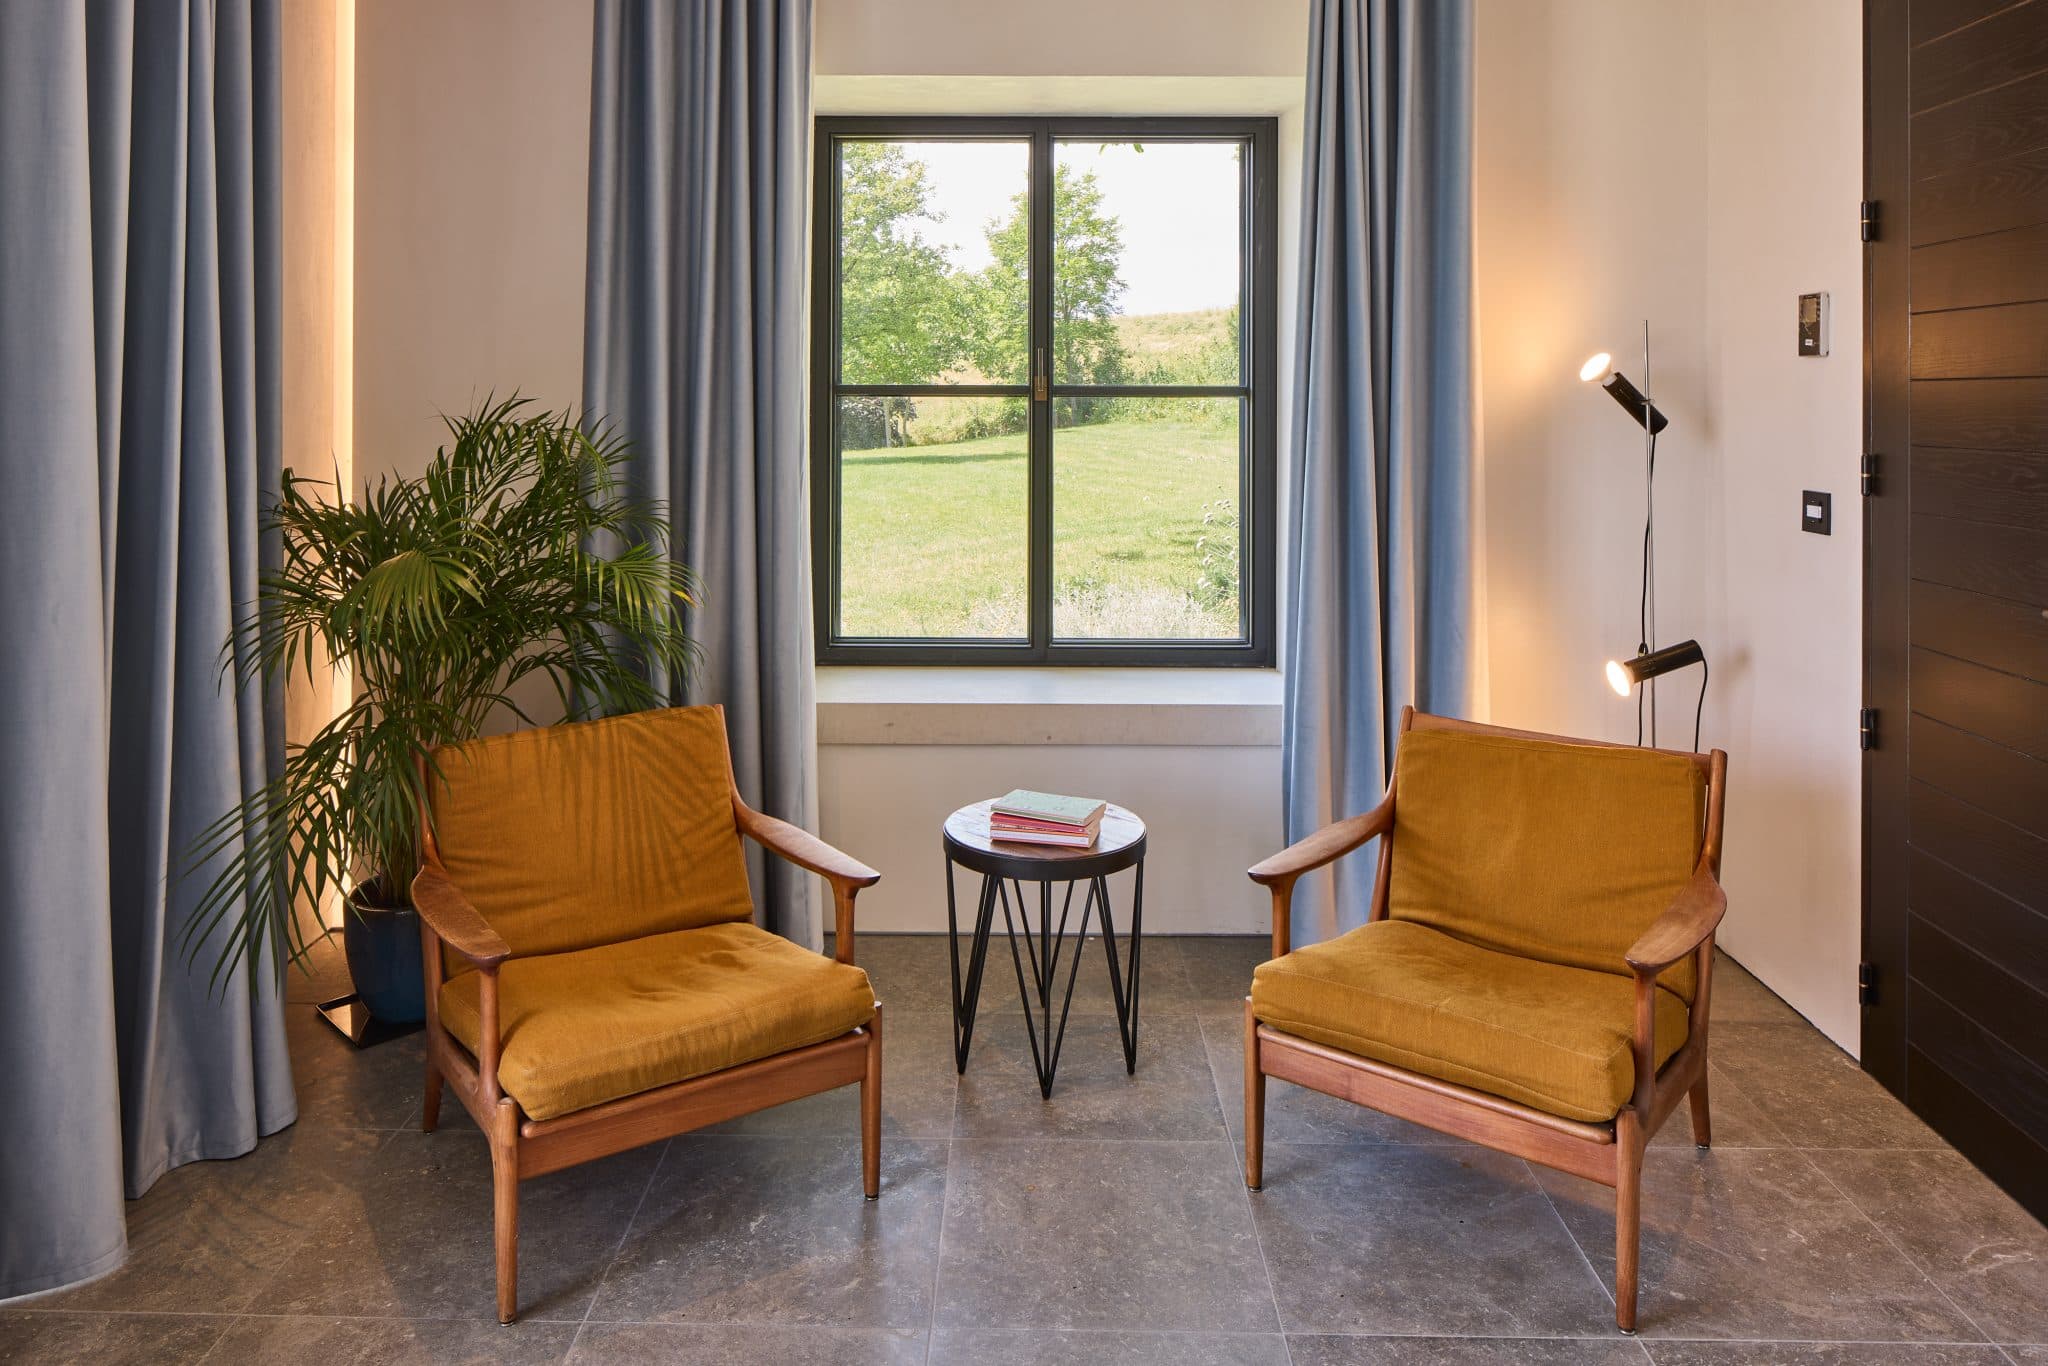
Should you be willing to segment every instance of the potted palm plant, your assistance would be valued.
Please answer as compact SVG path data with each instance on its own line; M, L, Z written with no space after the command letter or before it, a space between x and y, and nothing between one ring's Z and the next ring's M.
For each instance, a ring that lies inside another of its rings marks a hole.
M329 483L286 475L267 521L283 552L227 652L267 683L329 660L354 682L349 704L307 741L288 750L281 774L210 826L195 846L193 866L211 875L186 932L188 948L218 943L217 975L245 957L301 960L313 943L294 908L345 895L344 944L358 996L380 1022L411 1023L424 1015L417 920L406 898L420 859L423 764L437 747L514 723L534 724L528 707L547 706L570 718L641 709L661 702L656 683L686 673L694 652L683 618L694 589L690 571L675 560L663 507L627 496L619 474L626 445L610 432L587 433L576 418L514 397L446 421L450 437L418 477L384 480L349 502Z

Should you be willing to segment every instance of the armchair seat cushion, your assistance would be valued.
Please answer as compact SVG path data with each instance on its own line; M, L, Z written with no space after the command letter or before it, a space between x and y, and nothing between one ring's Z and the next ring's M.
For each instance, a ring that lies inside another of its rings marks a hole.
M843 1035L873 1018L875 997L863 970L819 955L748 923L734 922L643 937L573 951L507 960L500 969L500 1085L533 1120L546 1119ZM474 1054L480 1049L479 974L470 971L443 983L438 1000L442 1024Z
M1382 920L1268 962L1255 969L1251 997L1256 1018L1283 1032L1370 1059L1514 1101L1561 1117L1588 1122L1610 1121L1633 1094L1633 979L1608 972L1525 958L1476 945L1412 921ZM1656 988L1654 1057L1659 1068L1684 1043L1688 1007L1662 986Z

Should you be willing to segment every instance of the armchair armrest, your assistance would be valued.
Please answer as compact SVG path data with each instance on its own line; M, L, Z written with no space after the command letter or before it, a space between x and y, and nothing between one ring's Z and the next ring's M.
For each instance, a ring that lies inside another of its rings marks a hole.
M1370 811L1334 822L1250 868L1248 874L1252 881L1266 887L1290 884L1301 875L1327 864L1391 829L1393 824L1393 803L1389 797Z
M1626 952L1626 961L1638 976L1653 977L1691 953L1715 931L1726 910L1726 895L1704 860L1688 883L1664 912L1650 925Z
M1394 821L1394 801L1391 793L1369 812L1338 820L1246 870L1251 880L1269 889L1272 897L1272 956L1283 957L1291 948L1290 904L1293 885L1301 875L1326 865L1392 829Z
M1713 872L1709 859L1703 857L1693 876L1665 910L1628 949L1624 957L1634 974L1632 1049L1635 1083L1630 1106L1646 1126L1652 1119L1656 1085L1655 1022L1656 976L1699 948L1715 931L1726 910L1726 897ZM1704 1006L1704 996L1695 999L1696 1027L1704 1029L1704 1021L1696 1017ZM1700 989L1705 990L1704 973Z
M881 874L794 825L751 809L735 792L733 802L736 824L741 832L790 863L824 877L833 888L835 907L835 959L843 963L854 964L854 902L858 891L879 882Z
M413 902L422 919L443 943L484 972L489 973L511 955L510 948L499 933L491 928L451 880L436 867L427 866L420 869L411 886Z
M795 865L824 877L836 887L843 885L855 889L871 886L880 880L880 874L797 826L754 810L735 798L734 806L737 823L741 831L767 849Z

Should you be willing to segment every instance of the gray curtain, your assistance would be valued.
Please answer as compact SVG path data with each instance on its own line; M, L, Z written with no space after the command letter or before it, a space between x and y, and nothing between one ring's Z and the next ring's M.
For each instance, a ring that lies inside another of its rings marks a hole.
M631 475L642 492L667 501L682 554L700 573L704 593L689 622L704 651L701 670L673 692L677 701L724 703L740 792L755 807L814 830L818 813L806 470L805 309L812 5L809 0L597 0L594 44L583 402L594 420L611 421L636 444ZM750 851L755 892L767 927L814 948L821 941L816 890L799 871Z
M1401 706L1457 713L1466 708L1471 659L1473 394L1471 280L1471 16L1469 0L1312 0L1307 81L1295 404L1290 447L1294 472L1285 651L1284 790L1286 832L1290 841L1377 804L1384 792ZM1300 888L1294 925L1296 943L1316 942L1364 921L1375 853L1370 846Z
M13 0L0 6L0 634L0 1069L0 1298L48 1288L109 1270L125 1253L123 1201L181 1162L238 1155L296 1116L274 964L211 984L211 945L188 967L179 937L201 882L179 877L190 840L282 760L280 699L222 683L220 650L233 616L253 599L260 567L259 508L279 463L278 55L275 0Z

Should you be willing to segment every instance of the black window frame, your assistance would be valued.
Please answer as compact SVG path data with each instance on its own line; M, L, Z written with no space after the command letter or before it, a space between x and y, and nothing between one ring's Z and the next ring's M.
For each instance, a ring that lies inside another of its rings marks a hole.
M820 116L815 122L811 401L812 542L817 663L878 665L1272 667L1275 655L1277 486L1277 120L1269 117ZM1050 355L1054 143L1064 140L1242 142L1240 372L1237 385L1075 385L1046 374L1045 385L870 385L840 383L839 299L840 143L846 140L1029 140L1031 207L1029 351L1032 356ZM1016 396L1028 404L1028 639L1018 641L915 637L848 637L838 634L840 463L836 456L840 398L848 396ZM1240 407L1240 597L1245 634L1235 641L1057 640L1052 633L1054 407L1061 398L1139 396L1236 397Z

